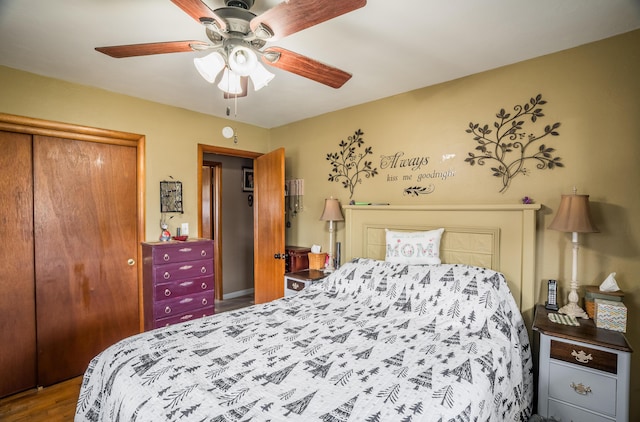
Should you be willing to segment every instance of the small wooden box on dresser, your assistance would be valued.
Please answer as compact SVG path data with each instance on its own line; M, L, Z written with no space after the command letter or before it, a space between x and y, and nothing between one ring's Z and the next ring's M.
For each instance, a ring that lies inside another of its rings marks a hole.
M143 277L144 321L145 331L214 314L215 310L214 289L213 241L208 239L190 239L186 241L149 242L142 242L143 266Z
M541 304L536 307L533 329L540 333L538 396L538 414L561 422L628 421L630 372L630 355L632 351L623 333L597 328L592 320L579 319L580 326L563 325L549 320L547 311Z

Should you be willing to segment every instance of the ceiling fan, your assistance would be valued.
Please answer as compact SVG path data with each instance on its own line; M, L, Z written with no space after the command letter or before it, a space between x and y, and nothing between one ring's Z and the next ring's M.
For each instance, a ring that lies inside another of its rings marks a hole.
M218 86L224 93L225 98L246 96L248 79L252 80L255 91L265 86L274 76L261 65L259 61L334 88L339 88L351 78L351 74L297 53L275 46L264 47L267 42L274 41L365 6L367 0L285 0L258 16L250 10L256 0L224 0L225 6L213 10L201 0L170 0L178 7L205 27L208 42L193 40L96 47L97 51L116 58L194 51L211 51L207 56L194 59L194 64L202 76L210 83L219 82Z

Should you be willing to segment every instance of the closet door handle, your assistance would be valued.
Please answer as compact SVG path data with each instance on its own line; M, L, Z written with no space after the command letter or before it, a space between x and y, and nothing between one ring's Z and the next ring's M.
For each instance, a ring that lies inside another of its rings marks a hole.
M133 258L129 258L127 261L127 264L130 266L134 266L136 262Z

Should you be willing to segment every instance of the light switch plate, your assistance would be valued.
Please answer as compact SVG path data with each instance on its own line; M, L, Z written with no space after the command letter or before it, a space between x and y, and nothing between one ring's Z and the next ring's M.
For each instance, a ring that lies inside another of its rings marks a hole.
M185 236L189 234L189 227L188 223L182 223L181 226L181 235Z

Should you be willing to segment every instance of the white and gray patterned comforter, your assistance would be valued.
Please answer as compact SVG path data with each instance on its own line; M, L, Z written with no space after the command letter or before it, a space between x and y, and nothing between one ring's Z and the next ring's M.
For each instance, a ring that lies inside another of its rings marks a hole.
M108 348L92 360L84 376L75 421L404 421L526 421L531 413L533 390L530 348L526 328L502 274L482 268L458 265L407 266L360 258L341 267L323 282L308 288L295 296L133 336Z

